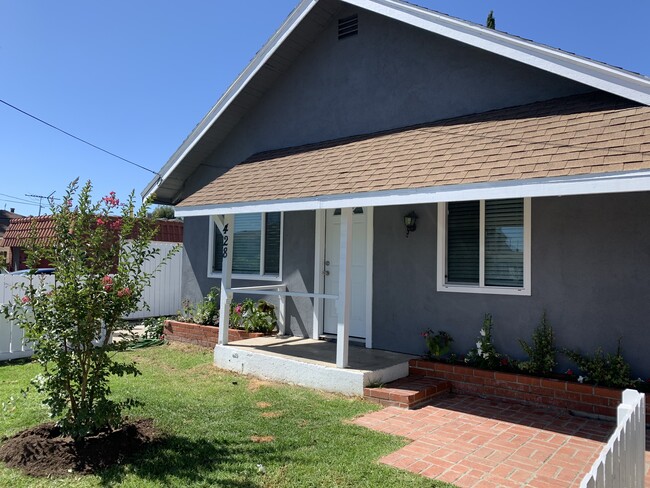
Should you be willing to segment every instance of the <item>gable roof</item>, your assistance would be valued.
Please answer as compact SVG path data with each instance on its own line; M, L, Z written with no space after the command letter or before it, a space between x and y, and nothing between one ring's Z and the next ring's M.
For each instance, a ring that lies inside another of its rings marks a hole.
M268 210L285 208L279 202L289 202L297 208L325 208L341 206L341 199L361 199L379 194L391 196L403 194L414 201L446 201L445 191L454 188L470 189L485 186L509 185L517 191L517 196L533 196L514 183L598 177L650 169L650 107L603 92L567 97L395 130L258 154L241 163L181 202L177 208L178 215L194 215L250 211L251 206L260 205ZM438 195L429 195L428 200L416 191L421 189L429 189ZM499 197L507 199L507 192L501 188ZM549 194L563 194L551 186ZM598 189L590 182L591 192Z
M284 71L333 16L341 2L377 13L425 30L526 64L646 105L650 105L650 79L630 72L501 32L397 0L302 0L282 25L160 170L161 177L154 178L141 193L144 197L155 192L159 203L176 203L184 182L246 112L263 94L280 73Z

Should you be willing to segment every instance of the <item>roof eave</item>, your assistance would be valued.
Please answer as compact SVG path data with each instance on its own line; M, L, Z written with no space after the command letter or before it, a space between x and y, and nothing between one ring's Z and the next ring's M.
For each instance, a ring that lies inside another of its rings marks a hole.
M423 204L443 202L516 198L562 196L650 191L650 170L618 172L523 180L416 188L348 194L319 196L297 199L257 201L195 206L175 206L175 215L179 217L192 217L216 215L284 211L299 211L354 207L375 207L379 206Z

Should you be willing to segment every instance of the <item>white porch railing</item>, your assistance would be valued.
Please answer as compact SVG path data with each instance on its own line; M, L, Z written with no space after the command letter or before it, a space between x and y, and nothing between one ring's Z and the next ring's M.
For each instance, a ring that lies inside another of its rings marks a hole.
M231 299L233 295L238 293L252 295L275 296L279 297L278 326L280 335L286 335L286 297L296 297L322 299L337 299L338 295L332 295L303 292L292 292L286 291L286 284L268 285L245 287L238 287L225 290Z
M181 307L181 288L182 248L156 274L149 287L145 289L139 310L125 318L130 319L138 319L176 314ZM15 324L6 320L0 314L0 361L30 357L33 352L29 346L23 343L24 334L22 329ZM0 305L7 303L11 300L14 293L11 287L20 282L28 282L28 277L4 274L0 278ZM177 244L156 242L151 245L160 249L160 253L156 258L145 264L145 270L152 273L163 258ZM53 283L54 277L50 275L41 275L37 278L42 280L46 283ZM143 301L149 305L149 310L144 310Z
M622 394L622 402L617 409L617 427L604 448L599 458L594 464L590 472L583 480L580 486L582 488L644 488L645 464L645 414L645 395L634 390L627 389Z

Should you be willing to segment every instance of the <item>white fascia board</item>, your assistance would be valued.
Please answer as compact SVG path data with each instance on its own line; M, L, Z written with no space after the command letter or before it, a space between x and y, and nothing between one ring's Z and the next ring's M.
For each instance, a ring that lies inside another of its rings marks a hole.
M436 187L326 196L301 199L247 202L231 204L184 207L175 207L175 214L180 217L208 216L218 214L231 214L286 211L297 211L353 207L371 207L395 205L420 204L456 201L483 200L511 198L544 197L650 191L650 171L644 170L632 172L550 178L542 178L529 180Z
M393 0L342 0L346 3L357 6L463 43L515 60L596 88L650 106L650 79L636 74L530 41L450 17L413 5Z
M186 156L236 98L296 27L318 2L318 0L303 0L292 12L282 25L256 55L243 71L196 127L166 164L171 164L162 176L152 179L145 189L142 195L144 199L150 196L163 182L167 180Z

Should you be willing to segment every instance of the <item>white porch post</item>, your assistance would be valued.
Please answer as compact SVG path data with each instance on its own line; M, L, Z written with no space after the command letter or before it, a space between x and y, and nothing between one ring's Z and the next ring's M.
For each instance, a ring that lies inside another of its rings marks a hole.
M234 215L224 215L224 223L222 231L223 239L223 254L222 267L221 290L219 320L219 329L218 344L223 345L228 345L228 332L230 317L230 305L232 298L232 294L228 292L231 288L232 262L232 257L234 229Z
M340 256L339 279L339 297L337 301L338 324L337 329L337 343L336 366L339 368L346 368L348 365L350 314L351 280L351 254L352 248L351 244L352 230L352 208L342 208L341 212L340 227Z

